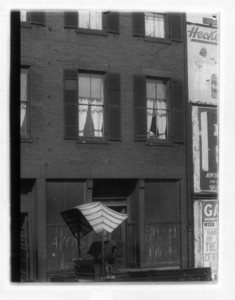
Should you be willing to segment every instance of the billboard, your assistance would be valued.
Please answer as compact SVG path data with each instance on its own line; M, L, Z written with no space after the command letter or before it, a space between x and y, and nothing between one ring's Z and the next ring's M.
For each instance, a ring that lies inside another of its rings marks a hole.
M188 84L189 102L195 103L212 104L217 105L218 93L218 40L218 29L216 28L206 26L202 26L194 24L187 24L187 36L188 58Z
M218 200L194 200L194 230L195 252L195 267L210 267L212 272L212 279L215 280L218 278L218 224Z
M218 184L218 134L217 113L217 109L210 107L192 106L192 124L193 132L192 136L193 146L193 167L194 189L194 193L207 192L217 192Z

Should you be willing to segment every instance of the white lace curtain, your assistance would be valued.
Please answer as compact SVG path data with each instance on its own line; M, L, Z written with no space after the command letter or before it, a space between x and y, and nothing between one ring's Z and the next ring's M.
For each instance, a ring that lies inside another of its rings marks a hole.
M98 30L102 30L102 14L101 12L91 11L79 11L78 23L78 27L81 28L94 29Z
M20 84L21 82L20 99L21 103L20 104L20 126L22 129L22 126L24 123L26 115L27 101L27 69L21 69L21 78Z
M145 32L146 36L157 37L161 38L165 38L165 17L163 14L149 13L145 13Z
M166 139L167 137L167 109L166 88L166 84L163 82L159 80L158 81L150 80L151 81L147 81L147 130L149 137L155 137L161 139Z
M79 74L79 114L78 118L80 119L78 124L79 128L79 136L84 136L84 130L88 117L88 113L90 113L94 128L94 137L103 137L103 125L104 103L103 78L102 75Z

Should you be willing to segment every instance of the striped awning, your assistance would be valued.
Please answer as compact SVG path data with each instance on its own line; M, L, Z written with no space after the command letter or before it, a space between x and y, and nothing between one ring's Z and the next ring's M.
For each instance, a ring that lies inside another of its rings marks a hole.
M100 233L104 231L110 233L122 223L127 217L127 215L115 211L109 208L101 202L94 202L90 203L86 203L64 211L61 214L74 236L77 238L80 236L78 236L79 232L81 238L93 230L97 233Z

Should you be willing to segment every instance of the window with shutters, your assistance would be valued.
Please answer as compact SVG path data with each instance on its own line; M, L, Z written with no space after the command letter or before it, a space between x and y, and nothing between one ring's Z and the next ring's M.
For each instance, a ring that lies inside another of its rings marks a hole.
M104 137L104 76L100 74L95 74L79 73L78 76L78 137Z
M88 29L97 30L101 30L103 29L102 12L92 11L79 11L78 14L78 28Z
M166 14L152 13L148 13L150 12L146 13L145 14L145 36L157 38L161 38L163 39L167 38L166 29L167 31L166 22L166 18L167 18Z
M158 42L166 42L168 43L172 41L179 42L183 42L183 14L177 13L166 13L140 12L136 12L132 14L133 30L133 36L137 36L146 38L144 39Z
M185 131L184 116L185 112L184 107L183 84L181 80L169 78L147 77L144 75L133 75L133 82L134 112L134 123L135 141L145 141L149 144L163 144L175 142L176 143L184 143L184 129Z
M21 138L28 138L29 136L29 95L28 91L29 79L29 69L27 68L21 68L20 79L20 126Z
M147 110L147 138L150 140L168 140L169 136L169 112L168 85L169 87L168 81L160 79L146 79L147 89L146 88L147 95L147 106L146 104Z
M37 11L31 12L25 10L21 10L23 11L20 11L20 20L22 25L30 27L30 24L41 25L41 26L45 26L45 12L41 12Z
M90 71L74 70L64 70L64 90L65 120L65 139L78 139L78 141L87 142L102 142L107 140L120 140L121 136L120 121L120 74Z
M110 32L111 33L119 34L119 14L116 12L111 12L89 11L85 11L79 11L64 12L64 27L68 29L76 29L78 33L89 33L105 35Z

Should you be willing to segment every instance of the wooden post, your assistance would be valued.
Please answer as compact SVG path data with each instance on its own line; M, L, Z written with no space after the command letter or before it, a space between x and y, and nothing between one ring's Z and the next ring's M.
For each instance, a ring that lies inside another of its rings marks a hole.
M104 231L102 231L102 235L101 248L101 263L102 263L101 267L101 271L102 279L104 278Z
M80 240L80 222L78 222L78 259L82 258L81 257L81 252L80 243L81 245Z

